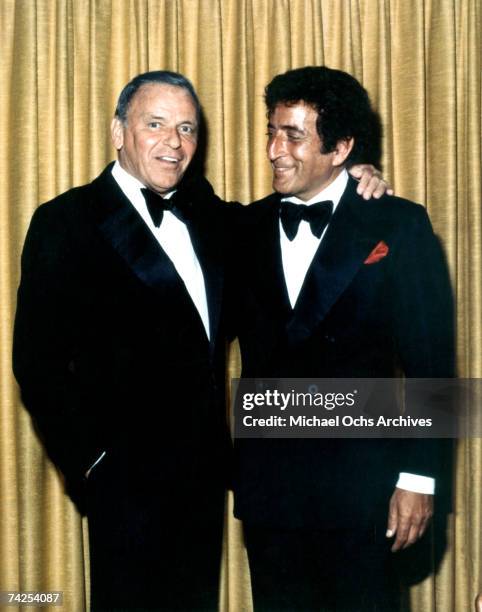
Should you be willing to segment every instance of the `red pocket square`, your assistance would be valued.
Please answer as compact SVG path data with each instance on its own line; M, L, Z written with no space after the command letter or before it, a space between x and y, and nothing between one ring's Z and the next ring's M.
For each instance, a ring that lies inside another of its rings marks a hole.
M384 241L380 241L368 256L364 262L364 264L372 264L377 262L384 258L389 252L389 248Z

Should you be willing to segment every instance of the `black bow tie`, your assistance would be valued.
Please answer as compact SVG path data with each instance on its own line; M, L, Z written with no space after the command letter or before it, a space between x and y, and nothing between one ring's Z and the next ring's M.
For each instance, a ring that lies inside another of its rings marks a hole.
M145 199L148 210L155 227L160 227L163 217L164 210L171 211L180 221L185 222L187 217L185 209L180 207L175 194L169 199L164 198L155 192L147 188L141 188L141 191Z
M286 235L291 242L297 234L301 219L309 222L312 234L318 238L320 238L331 217L333 209L333 201L322 201L309 205L295 204L291 202L281 202L280 219Z

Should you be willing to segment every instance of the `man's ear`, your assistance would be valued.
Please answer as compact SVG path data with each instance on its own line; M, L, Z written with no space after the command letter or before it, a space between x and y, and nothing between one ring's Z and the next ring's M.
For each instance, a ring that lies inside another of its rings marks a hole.
M337 141L336 147L333 154L332 162L334 166L340 166L344 164L347 158L351 152L353 148L354 144L354 138L353 137Z
M121 150L123 145L124 128L123 124L119 118L114 117L111 123L111 138L113 145L117 151Z

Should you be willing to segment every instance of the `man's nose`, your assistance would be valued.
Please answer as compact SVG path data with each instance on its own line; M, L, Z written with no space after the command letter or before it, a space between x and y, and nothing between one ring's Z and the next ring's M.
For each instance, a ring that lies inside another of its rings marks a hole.
M173 127L174 128L166 128L165 134L163 140L165 144L174 149L178 149L181 145L181 139L179 134L177 128Z
M279 157L284 154L284 146L285 142L283 137L279 134L274 134L269 137L267 149L270 161L273 161Z

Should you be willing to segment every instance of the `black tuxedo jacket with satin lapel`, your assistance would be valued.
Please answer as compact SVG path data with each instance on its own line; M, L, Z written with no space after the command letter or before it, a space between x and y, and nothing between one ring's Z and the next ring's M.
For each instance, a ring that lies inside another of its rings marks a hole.
M356 184L351 178L310 267L294 310L289 303L282 266L279 233L279 196L274 194L251 205L238 222L237 254L236 322L242 355L243 377L388 378L395 376L400 367L408 377L449 377L453 375L453 327L452 296L444 259L424 208L400 198L385 196L379 200L364 201L356 192ZM430 440L264 440L236 440L235 513L248 523L294 527L335 527L386 519L387 505L400 471L438 476L437 487L441 485L441 444ZM374 263L364 263L381 240L388 246L388 254Z
M224 403L224 337L221 309L224 276L222 215L218 211L220 204L204 178L180 188L175 197L183 198L192 211L188 229L204 274L210 321L211 338L209 342L197 311L179 275L136 210L126 198L111 175L111 164L92 184L70 190L35 210L24 248L14 338L14 369L24 400L54 462L60 467L74 491L88 468L103 451L107 451L105 462L116 456L138 473L138 477L163 487L188 490L191 483L219 482L223 479L222 466L227 464L228 443Z

